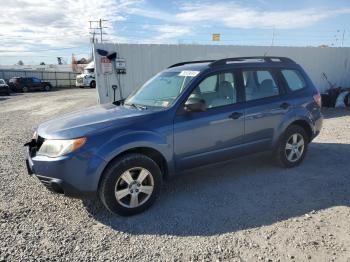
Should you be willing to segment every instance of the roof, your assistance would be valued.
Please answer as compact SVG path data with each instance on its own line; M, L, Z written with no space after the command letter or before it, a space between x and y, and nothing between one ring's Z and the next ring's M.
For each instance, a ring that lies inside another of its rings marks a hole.
M202 70L209 67L211 68L219 66L222 66L230 64L249 64L249 63L253 64L260 63L272 65L284 64L297 64L291 59L286 57L264 56L252 56L250 57L240 57L228 58L217 60L210 60L192 61L184 62L175 64L167 68L170 69L175 68L178 70L184 70L188 69L195 70Z

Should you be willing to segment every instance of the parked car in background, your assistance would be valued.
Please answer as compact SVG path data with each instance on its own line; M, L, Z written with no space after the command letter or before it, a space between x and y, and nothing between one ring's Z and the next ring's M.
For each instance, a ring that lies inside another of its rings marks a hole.
M85 87L95 88L96 86L95 75L94 62L90 62L84 69L84 72L76 77L76 87L84 88Z
M0 93L3 94L10 95L10 87L6 84L5 80L1 79L0 80Z
M163 180L186 170L249 154L265 151L272 151L281 166L289 168L299 165L305 158L309 144L319 133L322 125L321 96L303 69L291 59L280 57L243 57L209 61L186 62L173 65L158 74L133 93L125 100L93 107L61 116L40 125L29 143L26 162L29 174L33 174L48 188L54 192L69 195L82 196L91 194L99 196L106 208L112 212L124 215L136 214L150 207L160 192ZM219 173L216 179L220 179Z
M9 80L9 85L11 89L12 90L16 92L26 92L34 90L40 90L49 91L53 88L50 82L46 82L39 79L35 77L14 77Z

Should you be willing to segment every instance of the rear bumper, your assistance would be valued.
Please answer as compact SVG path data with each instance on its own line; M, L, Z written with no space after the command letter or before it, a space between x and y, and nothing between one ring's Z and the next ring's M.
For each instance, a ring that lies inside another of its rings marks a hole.
M32 156L29 146L27 149L27 155L26 164L29 175L37 177L42 184L49 190L52 192L66 195L66 196L82 198L83 197L92 197L96 195L99 180L101 172L99 168L104 165L104 161L98 157L94 157L92 159L86 155L80 156L66 156L54 158L51 158L43 156Z

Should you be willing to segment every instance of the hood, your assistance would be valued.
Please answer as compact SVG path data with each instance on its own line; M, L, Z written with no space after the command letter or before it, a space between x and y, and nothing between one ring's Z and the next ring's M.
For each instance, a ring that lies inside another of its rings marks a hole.
M70 139L85 136L92 132L106 128L116 126L125 125L129 123L132 118L133 122L135 117L145 115L152 113L152 110L141 110L134 108L130 108L121 106L117 106L113 104L106 104L102 105L99 105L87 108L81 110L66 114L50 120L42 124L38 128L38 134L42 137L49 139Z

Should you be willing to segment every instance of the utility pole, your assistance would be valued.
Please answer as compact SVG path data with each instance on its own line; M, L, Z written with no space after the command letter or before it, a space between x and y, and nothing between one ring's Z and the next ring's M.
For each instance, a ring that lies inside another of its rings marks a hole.
M89 20L90 30L98 30L100 33L100 42L103 43L103 35L107 34L103 32L103 29L108 27L103 26L103 22L107 22L109 20L100 19L98 20ZM92 32L94 33L90 32L90 34L93 34L93 44L95 40L95 31Z
M275 34L275 27L273 27L272 39L271 43L271 47L274 46Z
M345 46L344 45L345 31L345 30L344 28L342 36L341 47Z

